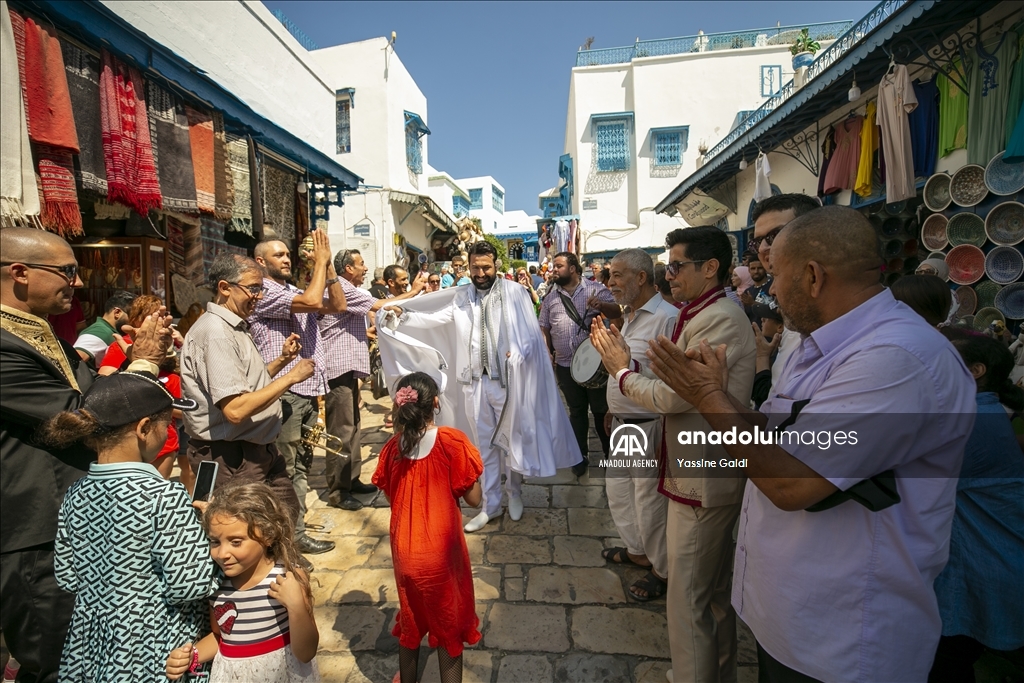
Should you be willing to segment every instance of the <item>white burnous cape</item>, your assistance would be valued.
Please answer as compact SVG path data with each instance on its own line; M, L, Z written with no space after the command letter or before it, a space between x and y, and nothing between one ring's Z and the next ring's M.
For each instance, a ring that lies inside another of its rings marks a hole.
M492 299L488 343L495 343L498 357L504 359L500 380L506 388L506 402L494 434L478 434L478 405L473 397L474 372L470 356L471 336L482 334L479 328L474 329L474 305L478 295L473 284L455 287L395 303L404 311L397 325L393 316L379 328L378 341L384 373L392 395L397 379L412 372L421 371L433 377L441 390L441 411L434 423L459 428L479 447L485 439L508 455L511 470L533 477L554 475L557 468L570 467L580 462L582 458L560 396L548 353L528 294L522 286L499 277L490 296L499 295L497 306Z

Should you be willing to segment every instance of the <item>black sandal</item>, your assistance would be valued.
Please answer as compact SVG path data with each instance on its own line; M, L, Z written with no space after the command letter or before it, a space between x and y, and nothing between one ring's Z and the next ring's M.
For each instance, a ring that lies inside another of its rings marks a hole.
M602 558L609 562L616 564L631 564L646 569L650 569L652 565L644 565L634 562L629 556L628 549L623 547L605 548L601 553Z
M629 590L629 594L632 599L641 602L648 602L664 596L667 589L667 581L655 575L653 571L649 571L644 577L633 583ZM640 589L646 592L645 596L638 595L633 591L634 587Z

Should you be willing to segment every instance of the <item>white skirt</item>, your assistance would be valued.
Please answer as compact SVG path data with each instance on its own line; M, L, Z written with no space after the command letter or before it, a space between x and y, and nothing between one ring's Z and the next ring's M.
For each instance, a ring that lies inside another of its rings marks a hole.
M213 661L209 683L322 683L315 656L309 663L302 663L295 657L290 645L268 653L248 658L227 658L218 653Z

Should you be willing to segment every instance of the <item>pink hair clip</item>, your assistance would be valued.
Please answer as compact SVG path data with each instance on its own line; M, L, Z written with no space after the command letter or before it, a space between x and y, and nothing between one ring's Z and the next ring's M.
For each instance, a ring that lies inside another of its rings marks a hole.
M407 403L418 401L418 393L416 389L406 386L397 391L395 399L395 403L399 406L405 405Z

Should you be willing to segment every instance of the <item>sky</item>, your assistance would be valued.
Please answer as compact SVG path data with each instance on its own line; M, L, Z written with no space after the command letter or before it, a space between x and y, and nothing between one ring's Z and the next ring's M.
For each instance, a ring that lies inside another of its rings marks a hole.
M429 165L456 178L490 175L506 188L505 210L521 209L531 214L538 214L537 194L557 184L558 158L563 151L570 75L578 48L592 35L594 48L628 46L640 40L769 27L862 18L876 3L859 1L798 2L329 2L321 0L263 0L271 11L279 9L321 48L397 33L396 51L428 101Z

